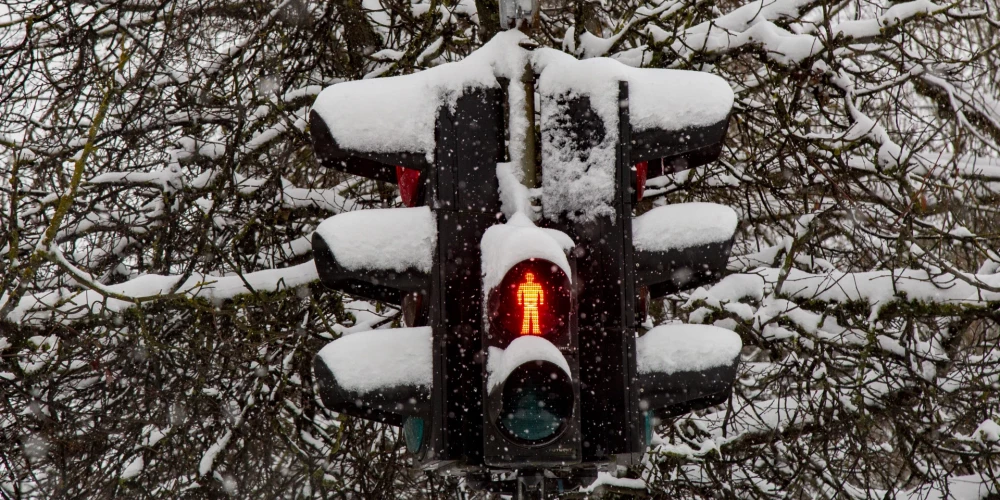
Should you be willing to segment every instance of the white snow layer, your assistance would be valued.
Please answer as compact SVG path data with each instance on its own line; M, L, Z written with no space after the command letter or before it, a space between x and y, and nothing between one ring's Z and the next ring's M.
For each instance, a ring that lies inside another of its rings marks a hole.
M145 466L143 456L139 453L125 468L120 476L122 480L129 480L134 478L141 473Z
M57 314L72 319L78 319L94 313L123 311L140 303L170 296L171 292L177 296L196 299L201 298L217 303L242 295L258 292L272 292L304 286L318 279L315 263L311 260L303 264L279 269L270 269L239 275L215 276L196 273L180 284L182 276L147 274L119 284L100 286L102 292L88 289L82 290L61 289L57 291L25 295L8 316L9 320L16 323L33 324L45 323L46 319Z
M821 274L812 274L793 268L788 271L781 293L791 298L808 299L842 303L851 301L866 302L871 305L874 314L883 306L897 300L910 300L931 303L976 304L1000 299L1000 292L990 291L986 288L1000 287L1000 274L984 274L937 272L933 273L920 269L899 269L849 273L834 270ZM722 302L737 300L744 297L762 298L773 291L781 276L781 270L776 268L758 268L749 273L730 275L712 287L698 289L691 296L691 301L703 300L710 305L716 306ZM981 283L986 287L981 287L976 284Z
M538 88L541 93L548 96L565 95L588 96L598 115L607 120L605 124L617 127L619 106L618 82L627 82L629 119L633 132L651 129L678 130L715 124L727 118L734 102L734 93L727 81L713 74L694 71L631 67L611 58L596 58L580 60L554 49L538 49L533 62L539 73Z
M499 191L501 203L501 210L508 219L513 217L516 213L521 212L527 214L531 214L533 210L531 205L529 189L523 184L523 174L518 165L512 162L497 163L497 175Z
M986 419L981 423L973 433L976 440L983 444L987 444L1000 441L1000 425L992 419Z
M641 479L621 478L612 476L609 472L600 471L595 481L588 486L580 489L580 491L586 493L592 493L599 488L605 486L641 490L647 490L647 486L645 481Z
M691 27L680 33L666 30L656 26L649 26L645 29L655 43L671 42L671 47L663 49L678 57L674 64L683 64L695 53L714 53L731 52L743 47L755 47L766 53L768 60L791 66L827 49L827 44L837 37L847 38L842 43L864 43L866 39L877 36L887 28L901 24L914 17L935 14L948 8L949 4L940 5L927 0L919 0L898 3L885 10L875 18L848 20L832 25L829 34L820 36L815 30L812 34L795 29L791 31L777 24L785 25L782 18L794 18L809 4L808 0L757 0L744 3L738 8L724 15Z
M426 273L431 271L437 234L435 218L429 207L374 209L341 213L322 222L315 232L328 244L339 265L351 270L393 270L402 272L408 269L415 269Z
M496 78L518 76L529 61L540 76L540 89L558 91L568 89L586 95L607 97L615 109L605 108L617 115L617 81L629 82L631 124L637 131L657 127L672 130L715 123L725 118L733 104L733 93L724 79L700 72L630 67L610 58L578 60L560 51L545 48L529 52L517 46L526 37L515 29L500 34L461 61L445 64L409 75L344 82L323 89L313 106L342 148L368 152L396 152L401 151L431 153L434 149L434 128L439 106L454 104L457 98L470 89L498 87Z
M693 246L717 242L728 241L734 234L738 221L735 211L726 206L710 203L682 203L657 207L642 215L633 219L632 224L634 245L637 250L662 251L687 248Z
M385 153L402 151L424 153L431 159L434 149L435 124L439 108L443 105L452 106L460 96L470 89L499 87L496 77L513 73L523 50L517 47L517 42L526 37L519 32L511 31L502 33L461 61L442 65L409 75L344 82L330 86L321 92L312 109L324 120L339 147L357 151ZM523 59L519 64L524 67Z
M525 214L518 212L505 224L495 225L486 230L481 241L484 293L498 285L508 271L519 262L532 258L547 260L558 266L568 277L572 276L566 252L574 247L574 243L570 237L558 230L536 227Z
M738 334L726 329L707 325L676 324L656 327L637 339L636 343L637 355L637 373L660 373L671 374L676 372L699 371L721 366L730 365L739 354L742 348L742 342Z
M630 67L610 58L578 60L562 52L551 49L539 49L533 53L535 65L540 74L537 88L541 96L542 160L545 170L543 181L543 205L546 217L556 218L564 214L573 219L588 219L613 213L611 206L615 191L615 165L621 103L619 99L619 82L628 82L628 103L630 126L636 131L656 128L675 130L712 124L724 120L733 105L734 93L725 80L713 75L695 72ZM566 101L575 98L585 98L603 125L603 135L593 133L587 154L581 154L576 143L580 141L578 135L566 128Z
M539 75L537 90L542 99L542 152L546 173L543 179L545 215L553 218L566 213L572 218L589 218L612 213L610 206L614 193L615 146L618 138L619 82L628 82L630 124L635 132L656 128L675 130L712 124L724 120L732 108L735 96L728 83L720 77L701 72L631 67L611 58L577 59L558 50L544 48L528 51L517 45L527 37L515 29L500 34L464 59L408 75L338 83L322 91L312 108L326 123L333 137L342 148L358 151L384 153L401 151L423 153L433 162L435 123L441 106L453 106L458 98L469 90L498 87L498 76L517 82L528 64ZM558 102L575 97L586 97L604 126L604 135L583 158L570 146L569 132L556 125L565 116ZM512 148L512 160L519 158L520 152L516 143ZM515 100L518 86L514 84L511 98Z
M535 336L521 336L511 342L505 350L490 346L487 359L487 391L491 391L508 377L515 369L524 364L534 361L546 361L556 365L571 377L570 369L566 359L557 347L543 337Z
M362 394L384 388L406 385L429 387L432 383L432 327L417 327L367 331L344 336L328 344L319 352L319 356L330 370L342 388Z

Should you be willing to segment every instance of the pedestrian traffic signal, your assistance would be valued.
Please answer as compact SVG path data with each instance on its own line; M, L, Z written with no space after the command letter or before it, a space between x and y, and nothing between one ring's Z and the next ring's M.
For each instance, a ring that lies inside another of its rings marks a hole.
M712 204L667 204L638 215L634 209L645 193L645 180L711 162L720 154L734 96L724 80L702 73L629 68L608 59L579 60L550 49L527 50L519 34L508 32L464 60L410 75L336 84L319 95L309 122L317 158L325 167L399 185L402 207L339 214L320 225L313 238L314 259L322 282L332 289L399 306L405 328L349 334L329 344L317 357L315 372L324 404L335 411L401 426L420 467L476 476L472 484L492 484L491 475L530 468L539 488L552 476L568 477L609 463L635 464L647 446L653 420L719 403L730 395L741 344L734 333L712 327L659 326L643 334L639 329L650 301L721 278L738 225L734 211ZM505 150L518 151L514 138L536 133L524 118L535 108L517 100L537 88L540 164L523 172L541 171L542 188L531 193L507 168ZM527 110L515 119L507 117L517 105ZM526 67L541 74L520 74Z
M580 462L579 420L579 383L574 314L575 305L571 262L567 255L573 244L566 236L555 231L538 228L523 215L518 215L506 224L494 226L486 231L482 243L485 282L488 296L485 314L488 319L488 329L484 332L486 395L484 406L484 462L487 466L514 467L526 463L550 466L564 466Z
M554 332L564 332L570 314L571 302L571 287L569 277L556 265L543 259L522 261L511 269L488 299L491 331L508 336L512 339L519 335L533 335L548 336Z
M310 129L317 158L324 167L399 186L401 200L407 208L381 208L338 214L322 224L313 236L314 258L321 281L331 289L400 307L405 326L428 326L353 333L328 345L315 360L315 372L325 406L337 411L401 426L410 448L425 467L456 466L476 468L482 465L483 434L481 417L484 383L482 364L483 295L479 284L480 254L477 244L487 227L496 223L500 205L495 166L502 159L504 94L492 72L464 73L459 78L445 67L417 74L332 85L319 94L310 116ZM382 377L379 372L393 372L411 364L414 358L426 363L430 380L414 385L415 378ZM412 345L419 333L421 352L411 358L384 355L396 345ZM359 379L384 380L379 386L345 384L344 373L359 371ZM363 342L358 339L385 338L384 342Z

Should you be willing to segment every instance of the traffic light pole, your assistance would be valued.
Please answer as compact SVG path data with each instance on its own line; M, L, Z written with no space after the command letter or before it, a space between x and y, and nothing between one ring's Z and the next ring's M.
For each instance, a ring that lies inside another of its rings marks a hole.
M544 500L546 497L545 480L544 471L535 471L527 470L518 472L515 496L515 500Z

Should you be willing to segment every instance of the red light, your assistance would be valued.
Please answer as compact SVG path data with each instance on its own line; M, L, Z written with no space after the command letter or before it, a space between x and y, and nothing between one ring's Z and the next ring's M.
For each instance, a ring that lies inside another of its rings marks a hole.
M520 335L541 335L542 331L539 322L539 306L545 305L545 293L542 287L538 283L534 281L535 276L531 271L524 274L524 280L518 287L516 292L517 298L517 304L522 307L523 318Z
M396 170L396 176L401 198L405 206L410 207L416 206L419 191L420 171L415 169L411 169L397 165Z
M492 290L488 299L488 311L491 333L498 336L505 342L523 335L549 336L561 331L570 320L571 306L571 283L565 272L553 263L540 259L531 259L521 262L510 269L498 285Z

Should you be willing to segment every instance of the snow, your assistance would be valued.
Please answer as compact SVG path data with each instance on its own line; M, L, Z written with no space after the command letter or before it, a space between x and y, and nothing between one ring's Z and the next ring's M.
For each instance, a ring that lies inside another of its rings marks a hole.
M506 224L494 225L486 230L481 241L484 293L498 285L508 271L519 262L532 258L546 260L558 266L568 277L572 276L566 252L574 247L574 243L570 237L558 230L536 227L526 215L518 212Z
M681 65L686 62L685 58L697 54L725 53L738 50L747 46L756 46L772 61L785 65L793 65L827 49L825 43L836 38L839 45L847 45L850 39L862 41L881 35L887 27L895 26L915 17L937 13L948 8L926 0L896 3L876 19L849 20L832 26L830 35L822 37L806 33L792 33L774 22L789 18L801 18L800 9L813 5L805 0L758 0L747 3L725 15L689 28L680 34L650 25L646 29L656 43L671 42L663 51L677 58L674 64Z
M905 20L920 14L924 14L945 9L945 7L926 0L917 0L908 2L899 3L890 7L882 14L876 18L844 21L837 24L833 27L833 36L844 36L856 38L864 38L880 32L886 28L894 26Z
M523 173L515 162L505 162L497 164L497 174L500 198L501 202L501 210L508 219L513 217L515 213L532 214L532 209L530 202L530 198L529 189L522 183Z
M650 129L678 130L714 124L726 119L734 103L734 93L724 79L707 73L649 68L633 68L611 58L577 59L556 49L540 48L530 52L517 45L526 37L516 30L504 32L461 61L449 63L409 75L338 83L322 91L312 109L323 119L340 148L373 153L407 152L422 153L432 162L435 148L435 122L442 106L452 107L460 96L473 89L496 88L499 76L517 83L527 64L539 75L536 88L541 99L542 159L547 174L543 177L546 216L554 219L565 213L572 218L588 219L613 213L610 206L615 192L615 166L619 115L618 82L628 82L630 127L637 132ZM587 98L604 130L590 147L589 155L582 158L572 146L572 132L566 128L564 105L567 98ZM511 124L511 161L516 164L522 154L518 139L521 127L516 114ZM517 84L511 86L510 98L514 110L524 98ZM512 213L518 196L509 190L505 197L505 213Z
M209 448L205 453L199 463L199 475L203 477L209 474L213 468L217 457L225 448L228 444L232 436L233 430L229 429L214 443Z
M1000 492L1000 488L997 484L995 479L997 471L991 471L951 477L946 478L947 494L941 484L929 484L898 493L894 496L899 500L985 500Z
M499 87L496 77L516 73L517 62L507 59L520 57L513 48L525 35L515 31L502 33L461 61L446 64L408 75L343 82L323 89L312 108L324 121L340 147L349 150L377 153L402 152L424 153L430 161L433 157L435 125L440 106L453 106L459 97L469 90Z
M92 313L97 314L103 311L114 313L123 311L140 303L170 296L173 289L175 296L205 299L217 304L241 295L257 292L272 292L304 286L318 279L315 263L311 260L300 265L277 269L269 269L245 274L220 277L195 273L178 286L182 276L147 274L119 284L111 285L101 285L95 282L89 283L97 289L74 290L62 289L46 293L25 295L8 316L9 320L16 323L43 323L51 314L60 314L71 320L83 318ZM85 272L77 271L88 277Z
M703 244L730 241L737 227L738 219L735 211L726 206L710 203L682 203L657 207L642 215L633 219L633 242L636 249L648 251L664 251L674 249L682 249Z
M447 64L432 69L410 75L343 82L327 88L318 96L313 109L325 122L340 148L358 151L388 153L404 151L430 154L434 149L434 132L438 108L448 93L456 94L464 89L465 79L459 74L445 79L446 70L454 69ZM442 87L443 82L460 83L456 88Z
M978 442L985 444L995 443L1000 441L1000 424L998 424L992 419L986 419L981 423L973 433L973 434Z
M515 369L524 364L534 361L547 361L557 366L571 377L571 372L567 361L559 349L545 338L537 336L521 336L511 342L505 350L495 347L489 347L487 362L487 391L491 391L505 380Z
M129 480L139 475L145 467L143 456L140 454L127 465L120 476L122 480Z
M316 232L327 244L340 265L351 270L393 270L401 272L412 268L428 274L432 270L434 250L436 245L437 229L435 218L429 207L374 209L342 213L328 219L319 225Z
M702 300L714 307L721 307L722 302L732 302L746 297L760 300L764 298L765 279L755 274L733 274L726 277L710 288L699 288L691 295L688 305L698 300Z
M713 125L726 119L734 103L734 94L728 83L720 77L703 72L662 69L638 69L625 67L629 89L629 106L630 122L635 132L656 128L667 130L678 130L686 128Z
M344 336L326 345L318 354L344 390L365 393L385 388L406 385L429 387L432 383L432 327L417 327L367 331Z
M617 125L618 105L618 81L628 82L630 124L635 131L657 128L672 130L711 125L726 119L734 103L734 93L729 84L721 77L704 72L651 68L634 68L609 57L578 60L554 49L537 49L534 62L541 70L537 88L545 95L554 96L562 94L585 95L590 98L598 114L607 120L606 125Z
M731 365L739 355L742 348L742 342L738 334L726 329L705 325L676 324L656 327L640 337L636 340L637 364L637 373L663 373L668 374L687 371L701 371L715 367Z
M613 75L618 66L624 67L621 63L604 58L579 61L559 51L539 49L536 53L544 64L537 83L537 90L541 98L541 159L544 171L542 182L544 215L552 221L565 215L572 219L588 220L600 216L611 216L614 212L612 204L617 183L615 174L619 116L618 82ZM592 117L575 117L592 123L593 132L580 134L576 122L569 119L569 101L579 98L587 100L594 113Z
M911 300L932 303L976 304L1000 300L1000 293L989 291L986 287L1000 287L1000 274L983 274L938 272L933 274L921 269L899 269L849 273L833 270L827 273L815 274L793 268L788 271L781 293L793 298L812 299L830 302L867 302L873 306L873 312L877 312L878 308L897 300ZM749 273L731 275L710 288L697 290L690 300L703 300L712 305L745 297L761 298L778 284L781 270L774 268L758 268ZM985 287L977 286L973 283L982 283Z
M629 123L635 132L650 129L678 130L717 123L726 119L734 101L733 91L725 80L713 75L696 72L630 67L614 59L602 58L579 60L553 49L538 49L533 53L536 69L540 68L537 89L543 100L541 110L542 148L544 209L546 217L555 219L564 214L573 219L588 219L613 213L611 208L616 186L615 170L619 123L619 82L628 82ZM579 140L575 133L566 128L566 100L585 97L603 126L603 134L593 134L587 155L581 155L576 144Z
M592 493L598 488L604 486L609 486L640 490L647 490L646 482L641 479L620 478L612 476L609 472L600 471L597 478L593 483L586 487L581 489L581 492L588 493Z

